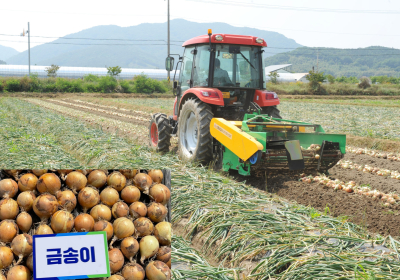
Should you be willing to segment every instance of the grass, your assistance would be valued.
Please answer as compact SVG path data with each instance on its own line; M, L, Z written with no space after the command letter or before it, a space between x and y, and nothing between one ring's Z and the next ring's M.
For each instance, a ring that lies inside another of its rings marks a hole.
M338 98L332 99L300 98L301 102L314 103L328 104L351 105L367 106L380 107L400 107L400 100L387 100L365 99L340 99L340 97ZM287 97L280 98L281 103L282 102L288 102L293 101L293 98Z

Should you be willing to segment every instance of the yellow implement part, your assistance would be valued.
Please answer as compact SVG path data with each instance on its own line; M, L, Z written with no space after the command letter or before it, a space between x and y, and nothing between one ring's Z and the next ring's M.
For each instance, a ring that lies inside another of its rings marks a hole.
M288 129L286 130L290 130L294 127L291 125L286 125L276 126L264 125L268 128L266 129L277 130L283 130ZM241 128L242 124L242 121L230 121L228 122L235 126L239 128ZM305 132L305 127L301 126L299 126L299 132ZM249 129L251 127L256 127L256 125L248 125Z
M247 160L259 150L263 150L263 145L259 142L253 137L246 133L242 131L237 127L229 121L222 118L214 118L211 120L210 129L211 135L241 159L245 162Z

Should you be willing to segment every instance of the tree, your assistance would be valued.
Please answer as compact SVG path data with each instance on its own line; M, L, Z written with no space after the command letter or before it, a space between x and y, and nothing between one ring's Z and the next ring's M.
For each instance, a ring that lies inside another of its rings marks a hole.
M335 83L335 77L332 75L328 74L327 76L326 74L326 77L329 83L331 84Z
M326 94L326 93L325 89L321 86L321 84L326 78L324 74L324 72L316 72L313 70L312 70L308 72L310 73L306 76L306 78L309 82L309 86L310 86L312 91L316 94Z
M57 71L59 70L60 66L52 64L50 67L46 67L45 69L46 69L45 71L47 72L47 76L50 77L56 77L57 75Z
M119 75L122 71L121 67L117 66L113 67L107 67L108 73L110 76L114 77Z
M277 79L279 76L279 75L275 70L274 72L270 72L270 74L268 76L270 77L270 81L275 84L279 83L278 82Z

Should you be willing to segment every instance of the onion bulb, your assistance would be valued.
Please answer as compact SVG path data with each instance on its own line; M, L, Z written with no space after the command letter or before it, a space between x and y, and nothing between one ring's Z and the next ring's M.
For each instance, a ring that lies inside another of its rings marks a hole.
M152 234L154 230L154 226L152 222L148 219L144 217L140 217L134 221L134 224L137 236L139 237L143 237Z
M154 201L161 204L166 205L170 199L171 194L169 188L162 184L155 184L150 188L149 193L150 198Z
M171 278L171 271L168 266L164 263L160 261L151 261L146 267L146 275L149 280L170 280Z
M77 204L77 200L75 194L70 190L63 190L65 191L58 192L57 195L57 199L58 203L61 207L63 209L69 212L72 212L75 208Z
M19 257L19 259L17 263L18 265L22 260L23 258L29 256L32 252L32 245L33 241L32 237L28 234L24 233L24 234L17 235L13 240L11 244L11 249L15 255Z
M115 274L113 275L112 275L108 278L106 279L109 280L125 280L125 278L120 275L116 274Z
M107 221L102 220L97 222L96 222L94 226L94 231L105 231L107 235L107 240L110 240L112 238L113 234L113 227L111 223Z
M42 221L46 220L52 216L57 210L58 208L58 204L57 200L54 195L46 194L42 194L36 198L33 205L33 209L36 214L36 215L40 217Z
M54 234L53 230L46 224L43 224L43 223L39 225L36 229L34 235L41 235L50 234Z
M17 203L23 212L24 211L29 211L32 209L34 201L36 198L36 196L33 191L24 191L20 193L17 198Z
M19 189L21 192L28 191L35 191L36 189L38 179L35 175L31 173L27 173L20 177L18 184Z
M65 182L66 176L66 175L72 172L74 170L70 169L61 169L56 171L60 174L62 180L64 180Z
M69 233L72 229L74 225L74 219L73 215L69 212L65 210L59 210L52 215L51 220L51 227L55 233Z
M100 202L100 196L98 190L94 188L90 187L85 187L79 192L78 197L79 204L82 206L84 212L86 213L88 209L89 209L96 205Z
M59 178L56 174L52 173L47 173L40 176L40 177L37 184L37 190L41 193L49 193L54 195L60 190L61 186L61 182Z
M81 173L77 171L73 171L67 175L65 182L68 187L69 188L75 193L76 193L85 187L87 183L87 179L86 176Z
M146 194L149 194L149 189L153 182L151 178L151 177L144 173L138 173L134 178L134 182L136 187L140 190Z
M148 174L151 178L154 183L158 183L160 184L162 182L163 178L163 174L161 170L150 170L148 173Z
M7 174L11 176L16 180L18 180L18 176L21 170L4 170Z
M121 269L124 264L124 257L120 250L116 248L112 248L114 249L109 250L109 260L111 273L113 274L117 272Z
M118 191L120 191L125 187L126 183L126 177L119 172L116 171L116 172L111 173L107 178L107 182L108 186L112 187Z
M142 238L139 244L141 259L140 257L140 261L143 265L143 261L155 255L157 252L159 248L159 243L155 237L150 235L149 235Z
M100 198L102 203L110 207L112 207L118 200L119 202L119 193L114 188L108 187L107 186L100 194Z
M17 216L16 221L16 223L21 231L25 233L26 233L31 229L32 223L32 218L30 214L26 212L22 212Z
M34 169L32 170L31 170L33 174L37 176L38 177L42 176L43 175L49 171L45 169L40 170Z
M171 224L168 222L159 222L155 227L154 231L154 235L157 239L161 245L168 246L171 244L171 240L172 232Z
M98 189L104 186L107 181L107 177L105 173L103 171L99 170L94 170L89 174L87 183L92 186L98 188Z
M7 198L0 201L0 220L11 219L16 219L14 218L18 215L19 211L18 203L14 200L11 198Z
M29 255L29 256L26 261L26 265L30 270L31 271L33 272L33 254Z
M132 263L132 258L138 253L139 249L139 244L137 240L133 237L127 237L123 239L120 246L122 252L124 256L130 260Z
M110 248L112 248L112 244L118 239L122 239L130 236L135 232L135 228L133 222L127 218L123 217L116 219L113 224L114 236L110 244Z
M16 265L9 270L7 274L7 280L30 280L31 278L31 274L30 270L26 267L22 265Z
M3 246L1 246L0 249L0 270L4 269L11 265L14 259L14 256L12 251L9 247Z
M124 170L120 170L118 171L126 177L126 179L133 179L137 173L139 171L135 169L122 169Z
M19 229L14 220L5 220L1 222L0 223L0 241L5 243L10 242L11 242L18 233L19 231Z
M168 214L167 209L165 206L160 203L158 203L152 202L148 208L147 215L150 219L152 221L157 223L163 221L167 215Z
M90 214L93 218L95 221L102 220L110 221L112 217L112 214L110 209L108 206L101 204L95 206L91 209Z
M3 198L11 198L15 196L17 194L18 190L18 185L14 180L10 179L4 179L0 181L0 197Z
M141 202L138 201L131 204L129 208L130 214L134 219L140 218L141 217L145 217L147 214L147 208L145 204Z
M114 204L111 211L112 211L112 215L116 218L124 217L128 216L129 212L129 208L127 204L126 203L122 201L118 201L118 202Z
M319 156L321 155L317 154L315 155L315 159L319 159L321 157Z
M123 268L122 273L123 278L127 280L143 280L145 277L145 271L141 265L135 263L133 264L128 264Z
M75 230L78 232L88 232L93 231L94 226L95 222L92 216L88 214L84 213L80 214L75 218Z
M167 264L170 269L171 267L171 248L168 246L164 246L160 247L157 253L156 259L163 262ZM169 266L168 264L169 262Z
M140 191L137 187L133 186L126 186L121 192L121 197L126 203L130 204L134 202L139 201L141 195Z

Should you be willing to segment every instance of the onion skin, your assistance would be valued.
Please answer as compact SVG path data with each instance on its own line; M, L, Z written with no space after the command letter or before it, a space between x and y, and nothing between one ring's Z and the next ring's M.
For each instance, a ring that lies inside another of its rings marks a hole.
M134 178L134 183L137 188L146 194L149 194L149 189L153 182L151 178L151 177L144 173L138 173Z
M8 271L7 276L7 280L30 280L31 278L31 274L30 270L26 267L22 265L18 265L13 267Z
M108 186L112 187L118 191L118 192L123 190L122 189L126 186L126 177L119 172L112 172L107 178L107 182Z
M158 203L160 203L164 205L164 206L167 205L168 201L170 200L171 194L169 188L164 185L160 184L156 184L151 187L149 191L149 195L152 200Z
M14 220L5 220L1 222L0 223L0 241L3 242L8 243L6 242L11 242L18 233L19 231L19 229Z
M138 253L139 249L139 244L137 240L133 237L127 237L123 239L121 243L121 250L124 256L130 260L132 263L132 258Z
M36 198L36 196L33 191L24 191L19 194L17 198L17 202L20 207L22 211L29 211L32 209L34 201Z
M20 178L18 182L18 187L21 192L28 191L36 191L36 187L37 185L38 179L35 175L31 173L27 173L20 177Z
M14 180L10 179L4 179L0 181L0 197L3 198L11 198L15 196L17 194L18 190L18 185Z
M129 215L129 209L128 205L124 202L123 201L119 201L113 205L112 210L111 209L112 214L116 219L121 217L125 217Z
M37 190L41 193L49 193L54 195L60 190L61 186L61 181L57 175L53 173L47 173L39 177L37 184Z
M93 218L95 221L102 220L110 221L112 217L112 214L110 209L108 206L101 204L95 206L91 209L90 214Z
M31 170L33 174L37 176L38 177L42 176L43 175L49 171L45 169L40 170L34 169L32 170Z
M170 269L171 268L170 265L167 264L171 262L171 248L167 246L163 246L161 247L160 247L157 253L156 259L165 263L169 266Z
M104 186L107 181L107 176L103 171L99 170L94 170L89 174L87 182L89 186L90 185L99 189L100 188Z
M81 173L77 171L73 171L67 175L65 182L69 189L70 188L75 194L78 190L79 191L85 187L87 183L87 179L86 176Z
M140 190L137 187L133 186L126 186L121 192L121 199L125 201L126 203L130 204L139 200L141 196Z
M135 169L122 169L124 170L120 170L118 171L126 177L126 179L133 179L137 173L139 171Z
M65 181L66 177L65 176L73 171L72 169L61 169L56 171L60 174L61 178L61 179Z
M107 235L107 240L110 240L113 236L113 227L111 223L103 220L95 223L94 227L94 231L105 231Z
M77 204L77 200L75 194L70 190L63 190L65 191L58 192L57 195L57 199L58 203L61 207L63 209L69 212L72 212L75 208Z
M163 178L163 174L161 170L150 170L148 173L149 177L150 176L154 183L158 183L158 184L162 183Z
M50 234L54 234L53 230L46 224L40 224L36 229L34 235L39 235Z
M147 208L145 204L141 202L135 202L131 204L129 208L130 214L133 217L131 218L137 219L141 217L145 217L147 214Z
M25 257L29 256L32 252L32 246L33 240L31 236L25 233L19 235L14 238L11 244L11 249L15 255L19 257L19 262L18 260L17 264Z
M32 218L30 214L26 212L22 212L17 216L16 221L16 223L21 231L25 233L26 233L31 229L32 223Z
M171 278L171 272L168 266L164 263L160 261L152 261L147 265L146 270L146 275L149 280L170 280Z
M0 201L0 220L13 219L18 215L19 211L19 207L17 202L11 198L7 198Z
M65 210L60 210L53 214L51 218L51 227L55 233L67 233L71 231L74 225L74 219L73 215L69 212Z
M168 222L159 222L155 227L154 231L154 235L160 244L164 246L170 246L171 244L172 228L170 223Z
M164 221L168 213L167 208L163 205L160 203L158 203L152 202L148 208L147 215L152 222L158 223Z
M82 206L84 212L86 213L88 209L89 209L98 204L99 204L100 200L100 196L98 190L94 188L89 187L85 187L79 192L78 197L79 204Z
M1 246L0 249L0 268L1 270L6 268L10 266L12 263L14 259L14 255L12 251L9 247L3 246Z
M93 231L94 226L95 222L92 216L88 214L84 213L80 214L75 218L75 230L78 232L88 232Z
M52 195L48 194L42 194L36 198L33 205L33 209L37 216L39 216L42 220L46 220L49 218L57 211L58 207L58 203L56 197Z
M102 203L110 207L112 207L118 200L119 202L119 195L118 191L113 188L109 187L106 187L100 194L100 198Z
M4 170L7 174L11 176L16 180L18 180L18 176L21 170Z
M140 217L134 221L134 224L137 236L139 237L143 237L152 234L154 230L154 226L152 222L148 219L144 217Z
M151 236L146 236L142 238L139 244L140 254L141 256L140 261L143 265L144 260L154 256L158 251L159 247L159 244L156 238L155 237L150 235Z
M115 237L116 237L119 239L123 239L123 238L131 236L135 231L135 228L133 222L127 218L123 217L116 219L113 224L114 232Z
M122 271L122 275L125 280L143 280L145 277L145 271L141 265L134 263L136 264L129 264L125 266L124 267Z
M33 272L33 254L29 255L29 256L26 261L26 265L29 269L29 270Z
M124 263L124 257L120 250L115 248L112 248L114 249L109 250L109 260L111 273L113 274L117 272L123 267Z

